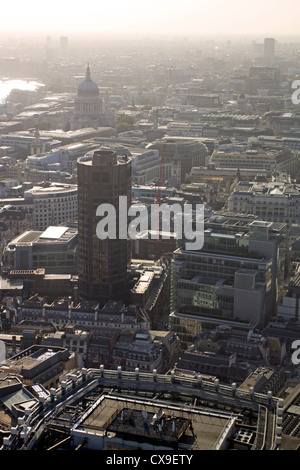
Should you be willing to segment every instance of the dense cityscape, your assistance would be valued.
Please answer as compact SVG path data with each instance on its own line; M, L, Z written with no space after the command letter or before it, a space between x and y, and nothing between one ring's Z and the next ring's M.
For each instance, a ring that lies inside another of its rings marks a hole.
M85 38L53 34L34 38L2 37L0 47L0 450L33 450L112 451L110 463L138 465L136 450L156 452L152 464L191 464L191 453L201 450L300 450L300 99L300 41L269 37L240 39L179 37L117 39L110 37ZM197 208L202 209L202 247L188 248L188 233L178 228L176 213L192 207L190 223L196 234ZM151 212L156 205L164 208L155 223ZM120 451L127 451L130 460L117 461ZM138 213L144 214L136 225L131 218ZM103 217L113 207L114 219ZM158 459L159 451L168 455Z

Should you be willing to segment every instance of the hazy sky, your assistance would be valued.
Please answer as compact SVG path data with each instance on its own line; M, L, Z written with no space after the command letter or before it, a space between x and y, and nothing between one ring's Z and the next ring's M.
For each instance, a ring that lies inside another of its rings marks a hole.
M190 34L218 34L231 35L235 34L290 35L299 35L300 2L296 0L165 0L45 0L6 0L0 4L1 30L12 34L16 32L42 32L47 35L56 32L60 34L72 34L76 32L131 33L163 33L175 35Z

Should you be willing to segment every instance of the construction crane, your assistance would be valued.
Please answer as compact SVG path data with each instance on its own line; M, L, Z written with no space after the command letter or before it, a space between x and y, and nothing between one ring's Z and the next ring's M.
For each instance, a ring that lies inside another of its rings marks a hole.
M161 158L160 169L159 182L156 191L156 205L157 203L159 207L161 203L161 189L164 179L164 169L165 157L166 143L164 143L163 146ZM159 259L161 254L160 239L161 216L161 212L159 212L159 216L158 231L159 229L158 237L156 243L156 259Z

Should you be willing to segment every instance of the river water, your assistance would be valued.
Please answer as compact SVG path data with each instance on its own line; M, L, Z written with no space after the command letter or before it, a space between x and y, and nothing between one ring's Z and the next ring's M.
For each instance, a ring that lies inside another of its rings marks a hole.
M13 89L28 90L29 90L33 91L39 88L42 84L36 81L30 81L14 79L13 80L9 79L9 80L2 79L1 81L0 79L0 104L5 102L6 99L9 94Z

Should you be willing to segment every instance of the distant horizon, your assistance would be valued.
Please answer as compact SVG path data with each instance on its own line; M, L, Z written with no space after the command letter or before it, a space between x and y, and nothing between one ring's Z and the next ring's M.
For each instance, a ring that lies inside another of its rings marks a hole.
M246 33L239 33L225 34L219 33L193 34L177 33L179 34L169 33L164 34L160 32L146 33L133 32L129 34L124 32L75 32L73 31L69 33L54 31L41 32L37 31L33 32L26 31L10 32L0 32L0 48L5 41L36 40L46 40L48 36L53 43L60 40L61 37L67 37L68 41L89 40L101 40L116 41L120 39L127 41L138 40L149 40L157 41L157 40L194 42L213 41L221 43L227 41L237 42L239 41L263 43L265 38L273 38L278 43L289 43L300 42L300 32L297 34L288 34Z

